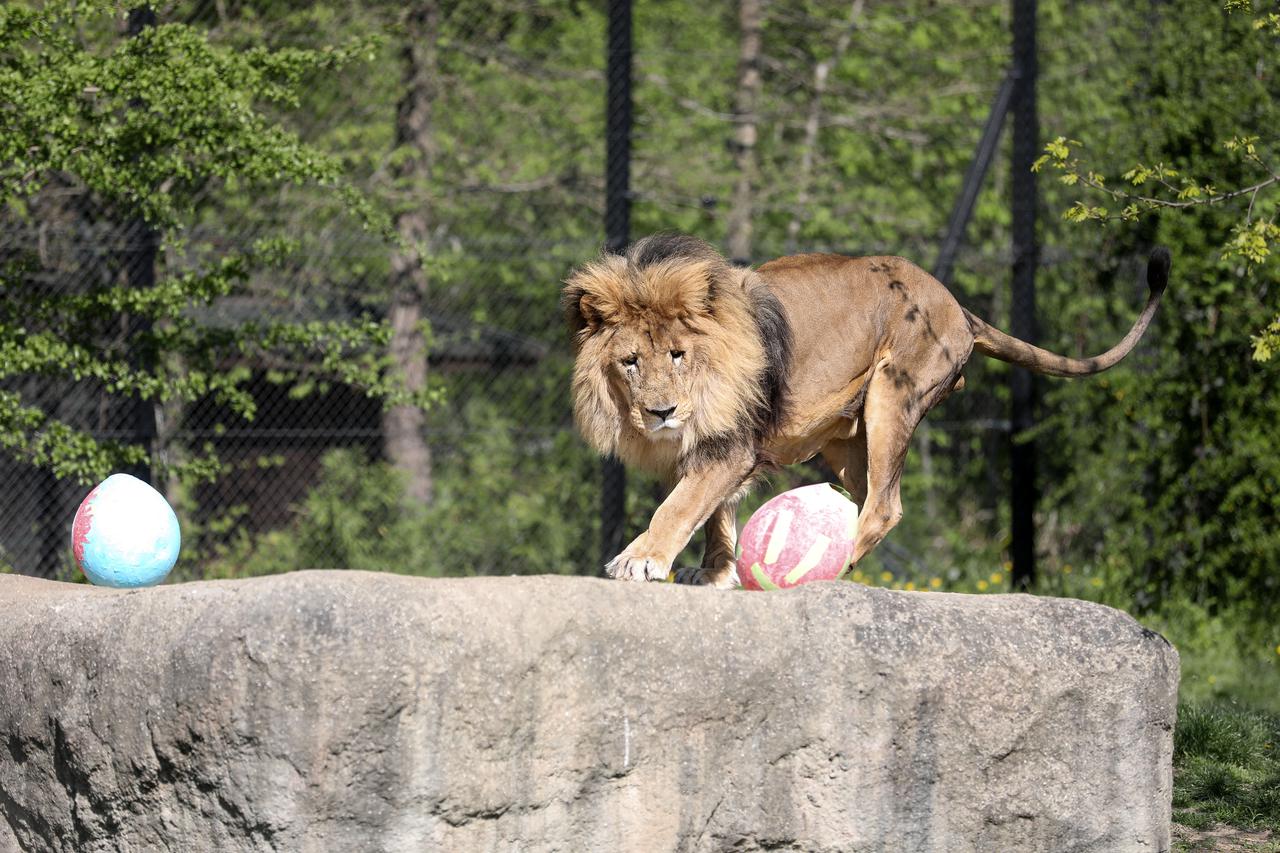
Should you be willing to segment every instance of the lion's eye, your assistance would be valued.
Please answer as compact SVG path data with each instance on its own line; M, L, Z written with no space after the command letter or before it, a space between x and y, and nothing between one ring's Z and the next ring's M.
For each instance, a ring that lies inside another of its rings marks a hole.
M625 367L633 367L637 365L639 360L638 355L633 354L622 359L621 362Z
M670 353L671 357L674 362L679 363L682 359L685 354L683 350L672 350Z

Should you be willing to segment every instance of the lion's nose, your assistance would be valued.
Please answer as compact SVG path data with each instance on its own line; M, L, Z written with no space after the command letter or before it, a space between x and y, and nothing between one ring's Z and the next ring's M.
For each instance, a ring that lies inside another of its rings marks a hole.
M647 409L648 412L663 421L667 420L675 411L677 407L673 407L663 409Z

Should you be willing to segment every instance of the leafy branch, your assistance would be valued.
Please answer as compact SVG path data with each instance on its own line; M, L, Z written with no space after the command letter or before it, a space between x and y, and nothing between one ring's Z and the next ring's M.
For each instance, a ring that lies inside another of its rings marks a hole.
M254 193L289 184L317 185L334 194L342 211L390 245L399 241L386 211L345 179L339 159L307 143L267 111L298 106L301 88L320 73L332 73L368 57L376 44L367 38L315 49L236 48L211 41L206 32L181 24L160 24L129 38L121 35L121 8L105 0L59 0L34 6L10 4L0 9L0 123L0 216L19 225L37 220L51 185L72 186L121 224L144 219L171 260L182 256L185 229L205 205L235 193ZM385 354L390 333L386 324L365 318L352 322L301 322L268 315L254 322L232 322L208 310L224 297L247 292L254 272L287 265L297 248L279 237L260 240L251 250L216 249L199 263L191 255L174 270L157 261L157 283L142 290L129 285L105 252L97 286L64 288L54 292L31 286L43 264L30 253L18 253L0 268L0 379L22 375L87 380L104 394L183 403L209 396L248 420L255 414L248 363L271 365L273 374L300 387L328 380L345 383L389 404L431 405L434 392L409 393ZM0 399L0 446L59 475L89 481L146 458L147 449L102 440L6 393ZM207 478L216 472L216 458L186 454L177 473ZM118 333L124 319L133 332L125 338Z
M1064 218L1071 222L1096 221L1134 221L1146 214L1163 209L1179 209L1219 204L1248 195L1249 204L1242 221L1233 228L1233 239L1224 246L1223 258L1241 257L1252 266L1264 263L1270 254L1270 242L1280 237L1274 218L1254 220L1257 197L1261 191L1280 182L1280 174L1264 160L1257 150L1258 137L1235 137L1222 143L1226 150L1265 173L1266 177L1251 185L1222 192L1211 182L1201 182L1163 163L1148 165L1139 163L1120 177L1133 189L1110 185L1105 175L1087 167L1072 153L1084 143L1059 136L1045 147L1045 153L1033 164L1033 170L1040 171L1048 165L1062 173L1059 179L1065 185L1086 187L1107 196L1121 207L1115 208L1091 204L1080 199L1064 212Z
M1253 28L1274 35L1280 35L1280 13L1270 12L1255 17L1252 23ZM1253 13L1253 0L1225 0L1224 9L1229 13L1243 12L1248 13Z
M1062 215L1069 221L1135 221L1148 214L1167 209L1178 210L1224 203L1249 198L1241 219L1232 225L1229 239L1221 246L1221 258L1242 260L1249 275L1271 258L1275 244L1280 241L1280 226L1277 222L1275 197L1259 199L1265 189L1280 184L1280 172L1259 152L1257 136L1237 136L1223 142L1224 149L1244 166L1264 175L1250 185L1223 191L1210 181L1200 181L1163 163L1135 165L1121 176L1124 186L1111 185L1105 175L1086 166L1075 153L1083 143L1060 136L1049 143L1032 168L1038 172L1047 165L1061 173L1059 179L1064 185L1084 187L1110 199L1110 206L1077 200ZM1280 349L1280 316L1252 337L1254 359L1261 362L1269 361Z

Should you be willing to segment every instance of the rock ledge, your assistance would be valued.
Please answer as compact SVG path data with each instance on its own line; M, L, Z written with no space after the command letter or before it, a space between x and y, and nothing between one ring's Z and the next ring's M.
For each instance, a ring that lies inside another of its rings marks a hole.
M840 582L763 595L563 577L425 579L355 572L300 572L281 576L120 592L0 575L0 849L73 851L668 851L1166 851L1170 846L1171 758L1179 659L1167 642L1118 611L1069 599L888 592Z

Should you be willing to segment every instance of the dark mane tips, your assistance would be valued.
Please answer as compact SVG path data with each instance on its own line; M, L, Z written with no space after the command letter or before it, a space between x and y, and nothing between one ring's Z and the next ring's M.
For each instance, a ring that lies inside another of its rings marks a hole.
M628 262L638 270L666 262L683 260L694 261L712 261L724 263L722 256L710 245L701 239L688 235L672 233L659 233L637 241L628 248L626 255Z
M762 282L752 290L755 320L766 359L766 366L761 377L764 394L763 404L756 417L755 432L762 437L770 435L778 429L785 419L790 401L789 379L794 345L793 332L779 300Z

